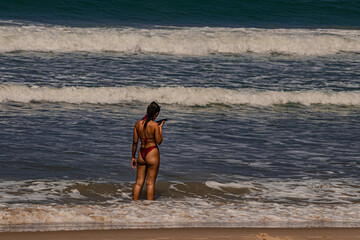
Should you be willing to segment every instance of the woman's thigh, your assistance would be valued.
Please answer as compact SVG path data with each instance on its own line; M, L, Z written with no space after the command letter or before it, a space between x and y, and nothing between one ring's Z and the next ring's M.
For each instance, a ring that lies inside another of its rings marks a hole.
M137 182L139 183L143 183L145 180L147 172L147 167L146 163L142 158L140 154L139 155L139 156L137 160Z
M149 152L147 156L146 156L147 174L147 182L155 182L157 176L160 163L160 154L158 149L156 148Z

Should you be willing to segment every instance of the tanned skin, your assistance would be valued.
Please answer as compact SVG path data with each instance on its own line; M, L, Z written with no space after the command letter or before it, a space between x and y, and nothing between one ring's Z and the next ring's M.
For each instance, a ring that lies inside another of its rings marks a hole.
M149 121L144 131L144 121L139 121L135 123L133 137L132 156L132 160L131 165L134 170L137 168L137 176L136 183L133 189L133 200L137 201L140 197L141 192L146 178L146 184L147 200L154 200L155 184L160 164L160 153L158 148L151 150L146 156L146 162L139 153L137 160L135 157L136 152L139 138L141 139L141 148L148 148L148 147L160 145L163 139L162 134L162 129L164 122L159 125L155 120L159 113L156 113L153 119ZM146 145L144 142L144 138L146 138Z

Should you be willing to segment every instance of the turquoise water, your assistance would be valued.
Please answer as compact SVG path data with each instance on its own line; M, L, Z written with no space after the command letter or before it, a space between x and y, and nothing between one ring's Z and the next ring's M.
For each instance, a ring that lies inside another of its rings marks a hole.
M360 209L359 169L360 165L360 142L358 137L360 112L360 57L359 3L355 1L189 1L175 2L105 1L0 1L0 168L0 231L181 227L359 227ZM136 175L130 165L132 129L135 122L143 117L147 105L154 100L162 106L160 117L169 119L164 128L164 143L160 146L161 165L156 188L156 202L132 202L131 191Z

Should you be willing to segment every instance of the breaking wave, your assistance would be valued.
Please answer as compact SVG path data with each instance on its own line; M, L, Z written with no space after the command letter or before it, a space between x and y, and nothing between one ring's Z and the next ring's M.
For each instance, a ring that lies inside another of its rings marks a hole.
M164 87L154 88L130 86L120 87L61 87L63 88L16 85L0 85L0 103L13 102L21 102L25 103L32 102L63 102L77 104L82 104L86 103L93 104L117 104L135 102L142 102L147 103L154 100L163 104L175 104L187 106L204 106L212 104L268 106L282 104L295 103L305 105L319 104L326 105L360 105L360 91L351 91L329 92L317 90L289 91L263 91L252 89L237 89L188 87Z
M360 34L359 30L289 29L232 28L187 27L179 28L172 27L147 29L129 28L80 28L56 26L4 26L0 27L0 52L28 51L53 52L75 52L79 51L96 52L146 53L180 55L192 55L196 56L214 54L242 54L247 52L262 54L276 53L294 55L308 55L312 56L334 54L342 52L360 53Z

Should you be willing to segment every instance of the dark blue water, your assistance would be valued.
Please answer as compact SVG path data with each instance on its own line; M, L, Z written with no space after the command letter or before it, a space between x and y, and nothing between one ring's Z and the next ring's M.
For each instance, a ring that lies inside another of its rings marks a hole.
M326 0L314 1L298 0L294 1L284 0L249 1L225 0L217 0L205 1L201 0L173 1L126 1L116 0L112 1L90 0L80 0L48 1L44 0L22 1L5 0L0 2L0 19L5 20L9 19L14 20L66 25L73 26L150 26L156 25L175 26L189 26L265 27L273 28L306 27L315 28L320 27L359 28L360 3L355 0L335 1Z

